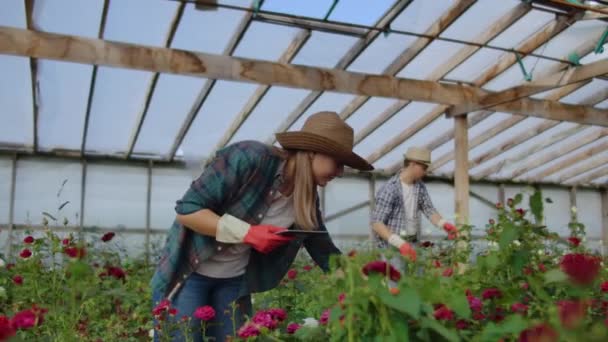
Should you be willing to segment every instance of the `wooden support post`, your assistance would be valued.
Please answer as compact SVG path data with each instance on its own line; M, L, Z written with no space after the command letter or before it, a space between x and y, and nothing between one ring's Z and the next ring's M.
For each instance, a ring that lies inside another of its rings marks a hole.
M457 216L457 224L464 224L468 223L469 209L469 187L468 164L468 128L466 116L454 118L455 128L455 175L454 179L455 187L455 209Z
M498 203L504 204L506 200L505 195L505 188L504 184L500 183L498 187Z
M577 208L577 190L576 186L574 186L570 188L569 196L570 210L570 223L574 223L578 221L577 211L576 210L572 210L573 208Z

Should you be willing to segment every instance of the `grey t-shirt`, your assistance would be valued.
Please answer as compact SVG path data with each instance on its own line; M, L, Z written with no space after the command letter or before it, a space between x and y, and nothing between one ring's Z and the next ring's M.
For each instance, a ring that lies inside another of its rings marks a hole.
M246 244L231 244L219 243L214 254L210 258L199 264L197 269L197 273L214 278L232 278L244 274L248 263L251 250L250 246ZM278 191L261 223L280 227L287 228L293 224L295 215L294 211L293 196L284 196Z

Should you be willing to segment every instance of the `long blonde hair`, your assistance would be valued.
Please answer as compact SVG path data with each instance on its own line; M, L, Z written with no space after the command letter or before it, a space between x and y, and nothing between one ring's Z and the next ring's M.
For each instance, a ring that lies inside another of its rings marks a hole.
M315 230L318 226L318 222L316 208L317 193L312 166L312 161L313 153L305 151L289 151L287 162L290 168L287 172L292 177L293 185L293 192L295 215L295 222L301 229L308 230Z

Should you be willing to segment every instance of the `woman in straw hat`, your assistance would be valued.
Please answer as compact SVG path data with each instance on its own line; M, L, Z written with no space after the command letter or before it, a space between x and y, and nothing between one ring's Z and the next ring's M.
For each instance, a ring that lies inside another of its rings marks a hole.
M395 246L403 255L416 260L416 253L411 244L419 241L421 233L420 221L422 212L435 226L444 229L450 239L454 239L457 235L457 228L451 223L446 221L434 207L425 185L422 181L431 163L431 151L425 148L417 147L410 147L405 154L403 168L386 183L379 191L376 197L376 205L372 215L372 228L379 247ZM396 262L402 260L395 257Z
M191 336L196 342L201 340L201 321L193 315L197 308L209 305L215 309L216 315L206 334L221 342L242 323L243 315L251 313L250 293L273 289L285 275L299 250L303 245L312 258L326 272L330 255L340 253L327 233L319 209L316 187L323 186L343 173L344 165L361 170L373 170L372 166L353 151L353 130L335 112L319 112L309 117L300 131L280 133L276 137L282 149L253 141L238 142L223 149L207 164L201 176L195 180L176 206L177 217L169 233L151 284L157 319L169 304L178 310L175 319L191 317ZM310 238L305 235L292 236L283 233L289 228L321 232ZM184 336L175 336L173 340L182 340ZM232 306L236 308L234 323Z

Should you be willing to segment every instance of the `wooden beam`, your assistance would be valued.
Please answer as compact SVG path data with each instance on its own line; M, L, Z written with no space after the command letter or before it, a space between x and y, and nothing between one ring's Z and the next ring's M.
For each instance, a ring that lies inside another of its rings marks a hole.
M356 59L376 38L380 36L381 32L377 30L369 30L359 39L339 61L334 68L337 69L347 69ZM313 91L305 98L299 104L278 127L275 133L283 132L289 129L304 113L323 93L322 91ZM403 11L413 0L406 1L399 1L384 14L374 26L377 27L388 27ZM274 135L268 139L268 144L275 144L276 138Z
M447 110L449 106L440 105L436 107L408 127L401 133L391 139L385 144L366 158L368 162L373 163L386 154L404 142L415 133L427 126ZM561 17L552 21L544 26L543 28L519 45L517 50L528 53L532 52L565 29L571 24L575 22L578 17L574 17L565 19ZM508 53L502 55L497 62L473 81L476 86L480 87L500 74L516 63L516 60L512 53ZM467 50L472 47L466 47Z
M87 104L84 123L82 139L81 142L80 155L83 156L85 155L86 144L88 133L88 129L89 123L92 107L92 102L95 91L96 80L98 68L98 66L94 64L89 87L89 91L87 99ZM110 0L104 0L102 11L101 19L97 37L101 39L104 35L108 11L109 13Z
M434 82L429 81L350 72L342 70L283 64L280 63L170 49L111 42L94 39L48 33L44 33L0 26L0 52L8 54L83 63L88 63L150 71L155 71L215 79L220 79L315 90L330 90L338 92L370 96L391 97L408 100L441 103L450 105L473 101L489 93L480 88ZM497 110L512 113L521 113L582 123L608 126L608 111L589 107L564 104L553 101L526 99L522 99L510 103L496 106Z
M528 163L524 166L518 168L513 171L512 176L513 178L517 178L522 175L545 165L549 162L580 148L608 135L608 130L604 129L596 130L561 149L553 151L549 153L542 154ZM537 180L547 177L559 171L561 169L554 167L550 167L550 168L533 177L532 179ZM568 161L573 162L580 161L583 156L575 156L567 159ZM560 163L558 164L562 169L570 164ZM600 152L595 149L595 153ZM532 154L528 154L529 157Z
M459 0L447 10L425 31L424 35L432 37L438 36L463 14L477 0ZM428 46L433 42L433 38L424 37L420 37L409 46L388 66L381 72L384 74L395 76ZM359 96L351 101L339 114L342 119L346 120L364 104L371 98L367 96Z
M560 121L551 121L547 120L537 124L530 128L523 131L522 133L518 134L511 139L488 151L482 154L469 162L469 167L472 169L504 153L538 135L560 124ZM591 81L585 81L562 88L563 89L568 88L566 93L570 93L582 87Z
M486 44L530 11L530 5L523 3L517 6L496 21L486 30L472 41L479 44ZM427 80L436 81L440 80L480 49L480 47L469 45L461 48L452 58L441 65L431 73ZM375 119L355 135L355 144L359 143L410 103L410 101L397 101L384 111ZM453 135L448 140L453 139Z
M601 213L602 235L602 243L603 247L602 251L604 255L608 254L608 189L601 189Z
M604 165L608 164L608 156L602 156L598 157L593 157L593 159L586 163L581 164L572 168L569 168L567 172L564 173L559 176L558 181L559 181L564 183L582 174L586 173ZM604 145L604 153L608 145L608 143ZM591 157L585 159L591 159Z
M608 9L605 8L607 7L599 7L589 6L585 4L581 4L573 1L557 0L543 0L541 1L568 8L574 8L579 10L593 12L601 14L608 15Z
M221 138L209 155L213 156L216 151L227 145L245 121L263 98L270 88L268 85L262 85L258 87L245 105L235 118L228 129ZM279 63L290 63L311 36L311 32L308 30L301 30L296 36L279 59Z
M215 79L209 79L204 84L192 105L181 126L169 152L169 161L173 161L177 151L182 143L192 124L196 118L203 104L213 89L216 83ZM251 23L254 14L248 12L244 14L235 31L224 49L222 54L228 56L232 55Z
M29 58L30 70L30 75L32 98L33 131L33 148L35 151L38 150L38 121L39 113L38 98L38 94L39 86L37 76L38 64L36 58ZM33 18L34 7L35 5L35 0L24 0L26 23L26 28L29 30L36 30Z
M143 107L137 117L135 126L128 143L127 152L125 155L125 159L130 158L140 133L144 121L148 112L149 108L160 74L156 71L151 78L147 88ZM172 20L168 31L162 46L169 48L173 41L176 32L184 12L186 3L181 2L178 6Z
M599 178L603 177L608 176L608 166L603 167L599 168L598 169L594 171L575 181L567 181L563 183L567 184L588 184Z
M481 109L485 109L533 95L557 88L588 80L608 73L608 59L604 59L582 66L575 66L559 71L548 76L495 93L491 94L479 99L478 103L467 103L460 105L456 105L449 110L449 115L460 115Z
M468 128L466 116L461 116L454 119L456 159L454 182L455 186L455 209L457 216L457 223L462 224L467 224L469 216L469 186L468 163L468 153L469 149L468 142Z

